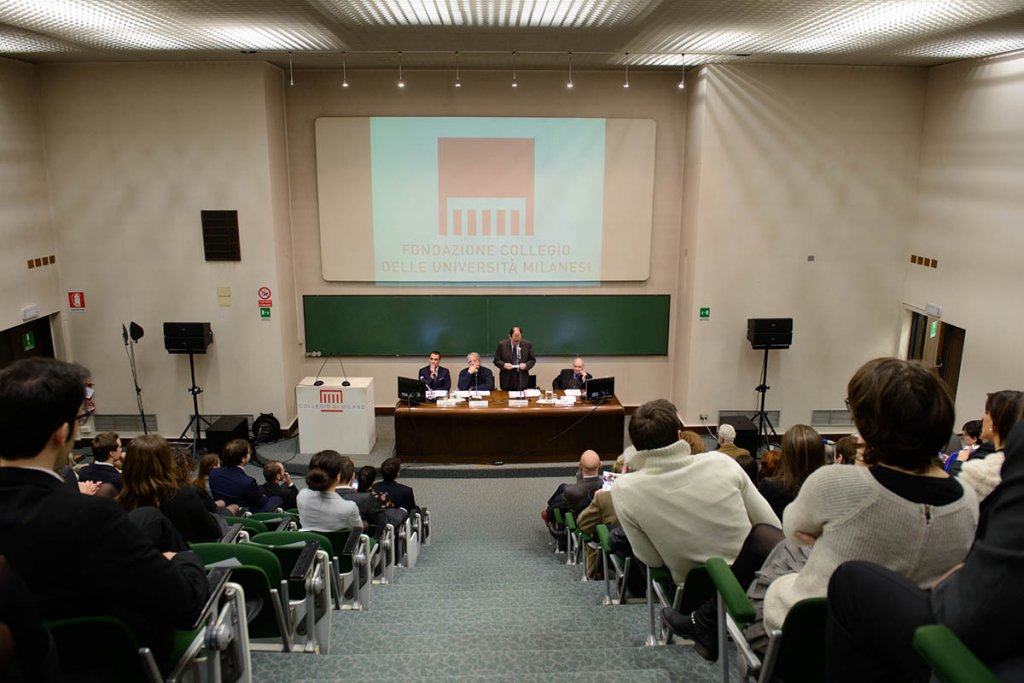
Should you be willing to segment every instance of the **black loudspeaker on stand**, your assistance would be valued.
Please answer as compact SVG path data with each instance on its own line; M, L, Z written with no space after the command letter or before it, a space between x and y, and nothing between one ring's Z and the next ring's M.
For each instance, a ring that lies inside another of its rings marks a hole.
M760 384L754 389L760 394L758 409L751 420L758 425L758 444L768 447L770 443L770 436L778 436L765 410L766 393L770 388L767 384L767 375L769 351L773 349L787 349L791 347L793 331L793 318L753 318L747 320L747 337L754 350L764 350L760 380Z
M194 460L198 460L198 448L201 428L210 426L210 422L199 413L198 396L203 390L196 383L194 354L205 354L213 341L213 337L210 323L184 323L164 322L164 331L165 349L172 354L188 354L191 384L188 390L192 397L193 407L193 414L178 440L182 440L191 428L192 432L192 454Z

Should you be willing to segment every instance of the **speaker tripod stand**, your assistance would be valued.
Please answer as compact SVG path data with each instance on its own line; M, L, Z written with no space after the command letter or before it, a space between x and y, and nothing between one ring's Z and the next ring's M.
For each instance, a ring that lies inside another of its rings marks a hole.
M767 384L768 355L770 349L766 347L764 350L764 354L761 373L760 383L755 390L760 394L759 403L759 408L752 417L751 421L758 424L758 446L768 448L771 442L769 435L777 437L776 431L765 409L766 393L770 388Z
M193 413L188 423L179 437L179 441L182 441L191 428L192 432L192 452L193 460L197 462L199 448L200 432L202 428L208 427L212 424L199 413L198 400L198 395L203 392L202 388L196 385L196 380L194 358L194 352L188 351L191 382L191 386L188 390L192 397L193 405Z

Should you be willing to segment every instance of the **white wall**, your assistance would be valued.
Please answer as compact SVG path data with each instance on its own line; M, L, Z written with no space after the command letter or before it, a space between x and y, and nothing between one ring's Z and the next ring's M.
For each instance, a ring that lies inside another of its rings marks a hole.
M967 330L957 398L958 424L982 415L986 393L1006 389L1024 389L1024 369L1018 344L1024 336L1024 268L1020 267L1024 249L1024 52L1006 56L948 65L929 69L922 147L918 218L909 237L910 252L938 259L937 269L905 264L906 277L905 302L921 308L928 302L942 306L942 320Z
M200 398L200 411L207 414L274 412L283 417L292 409L286 389L283 332L294 324L280 309L288 307L291 290L287 219L284 161L283 109L278 70L263 64L202 63L45 65L38 69L43 124L62 289L86 291L87 311L68 316L69 340L74 357L92 370L97 386L97 409L105 413L135 413L134 394L120 333L122 323L137 321L147 332L135 351L146 411L158 414L160 432L174 436L183 429L192 411L187 356L167 354L163 348L163 321L211 321L216 341L207 355L197 357L197 382L205 391ZM242 262L209 263L204 260L200 214L202 209L238 209ZM272 320L260 321L256 291L265 284L277 294ZM232 306L218 305L218 286L231 288Z
M59 258L55 264L31 269L27 267L27 260L57 254L50 217L50 203L46 174L46 162L39 119L38 98L34 68L23 63L0 58L0 190L0 234L3 242L0 257L0 329L6 329L22 324L21 309L29 305L39 306L40 317L61 311L63 297L60 290L59 271L63 264ZM64 350L57 347L56 353L62 356Z
M903 288L907 228L912 221L926 72L919 69L750 65L707 67L702 75L702 127L688 146L699 148L699 187L686 204L695 212L693 305L688 313L696 319L699 307L711 306L711 319L694 323L688 357L676 361L689 365L682 411L687 422L696 422L700 412L714 420L719 409L754 409L763 353L751 349L745 337L747 318L788 317L795 319L793 348L770 353L767 409L782 409L780 428L810 421L812 409L842 409L847 380L861 363L875 356L895 354L899 325L899 303Z

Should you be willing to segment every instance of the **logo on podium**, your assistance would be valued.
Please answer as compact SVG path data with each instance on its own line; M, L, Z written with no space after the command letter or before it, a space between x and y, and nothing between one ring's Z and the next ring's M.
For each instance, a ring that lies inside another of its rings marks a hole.
M340 389L320 389L320 412L344 412L343 406L343 391Z

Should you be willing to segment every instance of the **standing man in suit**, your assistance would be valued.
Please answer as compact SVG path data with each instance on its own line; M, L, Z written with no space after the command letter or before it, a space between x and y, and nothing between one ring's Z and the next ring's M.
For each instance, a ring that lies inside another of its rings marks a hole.
M441 357L439 351L431 351L429 355L429 361L428 366L420 369L418 375L421 381L425 383L426 387L431 390L440 390L451 391L451 379L449 370L440 365Z
M509 330L509 337L500 341L495 352L494 365L499 368L499 382L501 390L512 391L520 391L526 389L529 383L529 371L537 364L532 349L532 343L523 339L521 327L515 326Z
M209 592L204 566L192 551L160 553L116 501L80 493L66 486L55 470L65 464L75 441L88 373L82 366L44 358L18 360L0 372L0 481L0 552L27 587L43 620L97 614L117 617L125 623L141 644L153 648L159 661L169 653L174 628L188 628L201 612Z
M467 355L467 368L461 369L458 379L458 389L461 391L492 391L494 388L494 377L492 372L488 368L481 366L479 353L472 352Z
M122 481L120 470L124 455L121 441L118 434L113 432L104 432L97 435L92 442L93 463L82 468L78 473L79 482L96 482L113 486L119 493L121 489Z
M573 367L561 370L559 375L552 381L553 389L557 390L576 389L582 390L589 379L592 379L592 375L585 371L585 364L582 357L576 357L573 362Z

